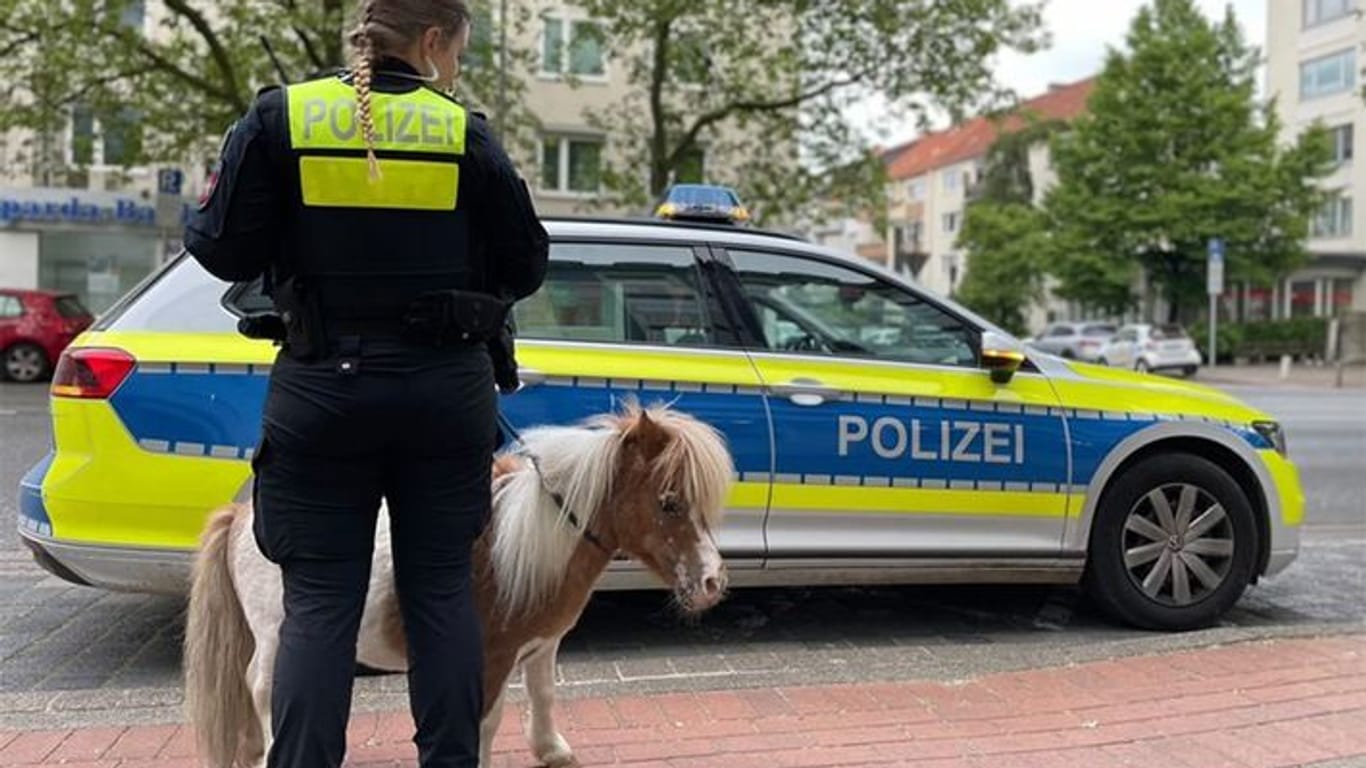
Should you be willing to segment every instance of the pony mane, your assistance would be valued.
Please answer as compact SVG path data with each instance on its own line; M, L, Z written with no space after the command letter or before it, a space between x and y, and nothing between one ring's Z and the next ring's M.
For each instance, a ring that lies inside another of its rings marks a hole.
M491 554L499 604L512 616L540 606L556 591L581 536L566 519L571 510L582 526L589 526L610 492L620 446L620 435L613 431L583 427L547 426L528 430L521 435L526 448L535 457L545 481L529 466L506 476L495 489L493 500L495 510ZM563 506L558 505L548 488L562 495Z
M566 518L571 510L581 525L590 528L612 491L612 479L618 471L622 439L644 414L671 437L653 464L651 482L681 492L688 504L714 530L720 523L734 466L723 438L714 428L690 416L658 405L645 410L631 402L621 412L597 417L579 426L548 426L527 430L521 435L526 448L535 457L545 481L529 466L504 476L494 488L491 555L499 605L509 617L540 607L558 590L581 536ZM549 490L562 495L563 506L558 505Z

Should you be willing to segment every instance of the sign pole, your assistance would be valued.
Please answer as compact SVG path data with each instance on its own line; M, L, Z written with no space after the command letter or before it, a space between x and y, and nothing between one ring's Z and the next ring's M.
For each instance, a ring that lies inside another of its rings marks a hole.
M1219 238L1211 238L1208 243L1207 282L1207 291L1209 299L1209 358L1207 362L1208 367L1213 368L1217 366L1217 345L1218 299L1224 290L1224 242Z

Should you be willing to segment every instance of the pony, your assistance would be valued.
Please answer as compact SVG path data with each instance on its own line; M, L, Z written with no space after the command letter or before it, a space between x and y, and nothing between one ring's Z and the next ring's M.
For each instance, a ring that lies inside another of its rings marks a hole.
M577 622L598 579L620 553L637 560L672 589L673 600L684 614L697 614L719 603L725 592L728 578L716 539L734 467L723 439L711 426L668 407L630 405L575 426L547 426L526 431L520 448L494 458L492 517L474 546L474 594L483 629L485 703L481 728L481 765L487 767L508 680L521 667L532 711L526 735L534 756L547 766L573 765L573 751L553 720L555 669L560 640ZM211 768L263 765L269 747L271 678L283 614L280 570L260 553L253 537L250 505L229 505L209 518L194 565L184 648L186 704L202 757ZM406 671L406 646L394 583L387 514L380 514L373 565L358 641L357 661L380 672Z

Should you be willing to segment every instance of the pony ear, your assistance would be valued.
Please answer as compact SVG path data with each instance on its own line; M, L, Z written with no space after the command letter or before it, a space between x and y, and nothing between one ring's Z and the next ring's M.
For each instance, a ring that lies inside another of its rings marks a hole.
M644 450L652 453L663 449L670 439L668 432L657 422L649 416L646 409L642 408L632 414L626 422L622 437L624 443L638 446Z

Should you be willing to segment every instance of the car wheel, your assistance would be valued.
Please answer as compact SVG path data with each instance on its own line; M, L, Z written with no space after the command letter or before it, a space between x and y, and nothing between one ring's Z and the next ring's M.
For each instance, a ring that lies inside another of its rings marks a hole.
M1183 375L1187 378L1194 378L1196 375L1198 369L1197 366L1186 366L1183 370Z
M1107 612L1122 621L1147 629L1181 630L1210 625L1235 604L1250 582L1259 545L1252 508L1245 494L1228 473L1209 460L1190 454L1168 454L1151 457L1129 468L1106 489L1098 505L1091 536L1085 581L1088 591Z
M12 346L4 352L4 372L6 377L15 382L28 383L40 380L49 372L49 362L46 354L42 348L36 345L27 343L20 343Z
M1135 364L1135 371L1141 373L1147 373L1151 370L1146 360L1139 357Z
M1102 357L1097 359L1097 364L1101 366L1109 366L1110 364L1106 358Z
M1060 357L1070 360L1076 359L1076 355L1074 351L1068 348L1064 348L1060 354Z

